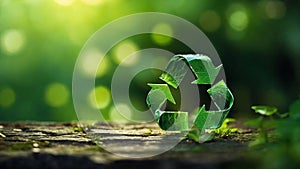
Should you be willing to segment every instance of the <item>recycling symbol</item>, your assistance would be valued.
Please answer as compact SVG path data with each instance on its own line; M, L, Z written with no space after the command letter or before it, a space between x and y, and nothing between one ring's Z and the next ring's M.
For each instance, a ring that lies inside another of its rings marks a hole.
M159 84L147 83L151 88L146 98L146 102L160 128L164 130L175 131L187 131L191 127L197 127L201 132L207 129L215 129L220 127L231 109L234 101L234 98L231 92L223 80L215 83L216 78L220 71L222 65L215 67L209 57L205 55L195 54L196 55L189 54L187 55L176 55L172 57L164 71L159 78L165 83ZM175 100L171 92L170 87L176 89L177 89L185 76L189 68L197 79L191 82L191 85L197 85L206 84L212 86L207 91L213 103L217 109L215 110L206 110L206 105L196 108L196 115L191 126L189 126L189 115L193 112L177 111L170 111L162 110L163 105L168 101L174 104L176 104Z

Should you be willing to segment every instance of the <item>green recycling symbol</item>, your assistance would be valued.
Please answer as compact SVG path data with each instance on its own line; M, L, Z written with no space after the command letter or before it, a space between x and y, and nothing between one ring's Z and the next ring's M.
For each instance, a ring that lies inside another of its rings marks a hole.
M179 111L166 111L161 109L166 101L176 104L175 100L171 92L170 87L177 89L188 71L187 68L191 70L196 78L196 80L190 83L199 85L204 84L208 84L212 86L207 91L211 99L217 110L207 110L205 105L196 109L196 116L193 121L193 126L197 127L202 133L206 129L215 129L220 127L228 114L234 102L234 97L223 80L215 83L216 78L218 75L222 65L215 67L208 56L197 54L193 55L189 54L190 55L174 55L169 62L164 72L159 78L166 84L157 84L147 83L151 88L146 99L147 104L154 116L155 121L157 122L160 128L164 130L187 131L190 126L188 121L189 112Z

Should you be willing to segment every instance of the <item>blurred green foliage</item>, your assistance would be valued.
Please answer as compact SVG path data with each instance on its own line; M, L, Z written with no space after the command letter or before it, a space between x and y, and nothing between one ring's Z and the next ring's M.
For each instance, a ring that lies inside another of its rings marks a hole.
M102 26L119 17L139 12L164 12L179 16L193 23L205 32L218 51L226 72L227 82L235 97L236 102L231 115L235 117L245 117L253 115L248 108L252 105L257 104L276 105L282 113L287 111L287 105L298 96L300 83L300 22L299 1L260 0L246 1L188 0L153 0L149 1L127 0L0 0L0 121L31 120L63 121L76 120L76 114L73 107L71 93L73 67L80 50L89 37ZM123 45L118 46L109 53L110 57L103 66L103 70L98 72L97 76L107 80L96 80L97 85L103 85L95 89L100 95L104 93L107 97L100 97L98 108L106 109L110 113L111 100L109 94L109 76L117 64L118 59L117 52L124 52L123 48L130 51L151 47L163 48L175 53L190 53L191 51L175 40L162 37L145 35L133 37ZM170 28L165 24L155 26L155 29L162 29L171 32ZM146 90L142 88L135 93Z
M275 169L286 168L293 169L299 168L300 160L299 162L300 156L300 127L299 122L300 118L300 99L298 99L289 106L288 117L275 120L275 125L274 131L277 135L276 141L270 142L266 144L266 141L264 144L264 151L260 155L263 162L260 168L269 169Z

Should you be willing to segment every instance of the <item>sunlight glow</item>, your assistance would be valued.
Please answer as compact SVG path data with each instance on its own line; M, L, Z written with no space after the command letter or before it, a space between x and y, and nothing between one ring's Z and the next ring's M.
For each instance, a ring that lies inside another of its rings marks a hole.
M81 0L82 2L88 5L98 5L102 3L103 3L104 0Z

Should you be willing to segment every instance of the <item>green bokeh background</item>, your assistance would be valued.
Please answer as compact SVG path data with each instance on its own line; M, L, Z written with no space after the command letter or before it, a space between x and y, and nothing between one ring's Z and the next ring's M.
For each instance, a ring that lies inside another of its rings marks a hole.
M217 50L223 63L226 72L227 82L235 97L235 104L230 116L241 118L246 118L252 115L250 106L256 104L276 105L282 113L287 111L289 104L299 96L300 76L300 14L299 10L300 2L296 1L262 0L247 1L187 0L101 0L0 0L0 121L36 120L47 121L65 121L76 120L76 114L73 107L71 90L72 84L72 75L75 62L83 45L93 33L106 24L120 17L139 12L162 12L176 15L190 21L204 31ZM174 40L162 37L154 38L150 35L144 35L130 38L129 48L140 49L154 47L165 49L177 53L189 53L189 49L185 48ZM99 82L109 87L109 75L117 64L114 58L114 48L108 55L106 69ZM104 108L104 112L110 113L111 100ZM99 88L101 100L101 90Z

